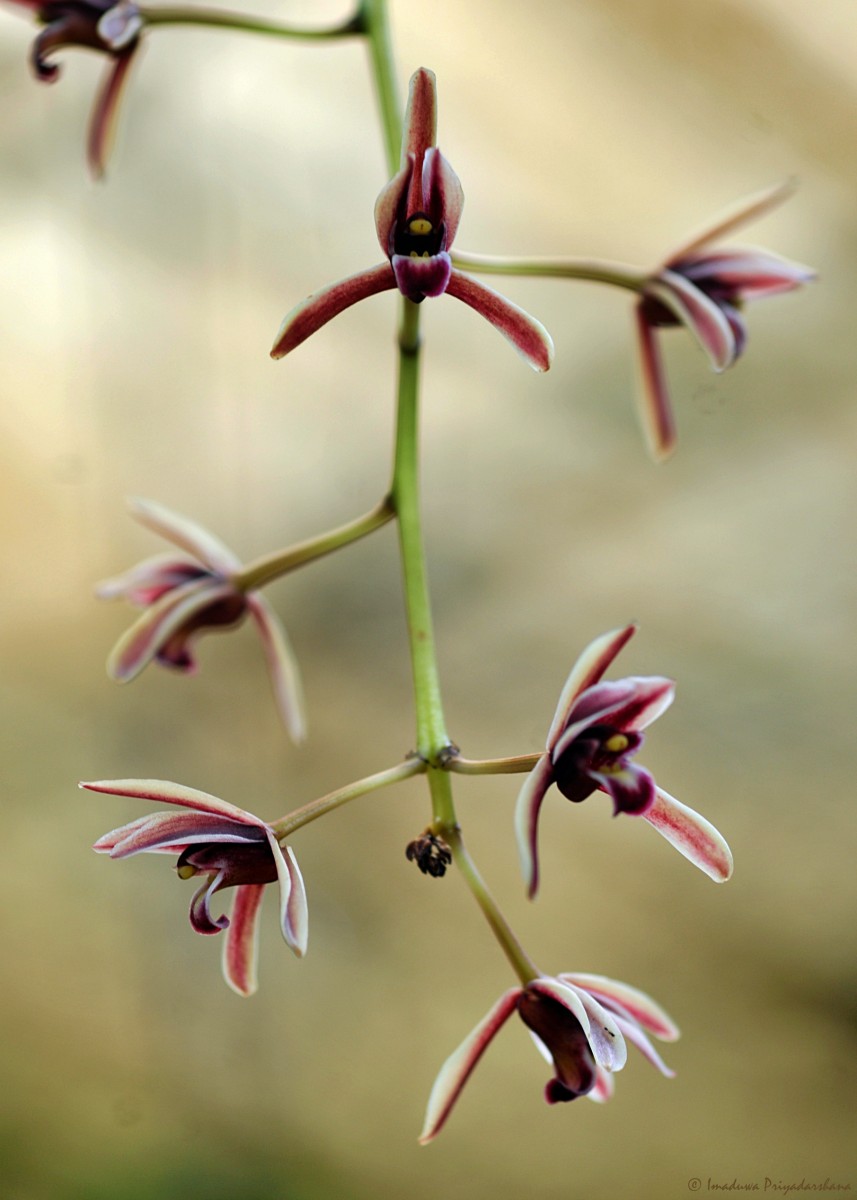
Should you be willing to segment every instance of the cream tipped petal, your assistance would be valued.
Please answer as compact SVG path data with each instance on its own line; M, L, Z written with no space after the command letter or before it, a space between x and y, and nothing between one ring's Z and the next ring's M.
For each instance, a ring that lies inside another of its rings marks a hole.
M144 598L148 592L171 590L195 578L199 578L202 568L186 560L177 558L171 553L164 553L145 560L120 575L101 581L95 585L95 594L100 599L111 600L126 597L131 604L145 605L151 603L150 599Z
M298 744L304 741L306 736L303 691L297 661L291 644L281 623L265 598L258 593L250 593L247 597L247 607L251 617L256 623L262 642L278 711L285 726L293 741Z
M552 751L558 737L564 729L572 706L581 693L601 680L613 661L637 630L637 626L633 623L624 627L615 629L595 639L587 646L573 666L560 695L556 711L548 734L547 749Z
M670 270L665 270L646 285L646 293L664 305L680 323L690 330L708 356L714 370L719 372L729 367L737 356L738 348L733 331L721 308L697 287L679 274Z
M173 845L197 843L257 843L263 835L254 827L212 814L201 817L195 812L161 812L139 819L102 837L93 847L96 852L109 853L112 858L119 859Z
M418 1141L424 1145L433 1140L441 1130L467 1081L493 1039L515 1010L521 993L520 987L505 992L483 1019L444 1063L433 1086L429 1099L423 1129Z
M670 254L670 264L697 252L714 241L722 239L741 227L762 217L793 195L797 187L795 179L788 179L750 195L735 203L713 222L687 240Z
M667 1078L675 1078L675 1072L665 1064L658 1052L644 1033L634 1023L617 1016L616 1023L624 1038L631 1042L643 1055L647 1060Z
M619 1012L630 1016L644 1028L662 1040L675 1041L680 1036L678 1028L666 1012L645 993L624 983L601 975L575 972L561 974L559 978L588 991L605 1004L618 1006Z
M234 596L234 588L228 583L213 582L209 576L189 582L166 593L146 608L128 630L121 636L108 657L107 671L111 678L124 683L134 679L157 655L170 638L198 613L209 606Z
M127 504L134 518L145 526L190 554L215 573L226 576L241 568L241 563L234 553L219 539L192 519L177 513L160 503L137 497L130 497Z
M554 348L550 335L541 323L497 292L457 269L453 268L446 291L448 295L458 298L483 316L509 341L534 370L541 372L547 371L552 363Z
M726 841L715 827L699 814L681 803L662 789L658 787L655 803L643 816L659 833L686 857L716 882L724 882L731 877L733 866L732 854Z
M223 946L222 967L224 978L233 991L242 996L251 996L257 989L257 975L256 971L258 940L258 915L264 892L264 885L246 884L236 887L229 923Z
M297 957L302 957L306 953L308 938L308 909L304 884L295 856L288 846L281 847L274 834L268 829L267 836L275 861L279 882L280 906L280 923L284 940Z
M643 311L639 305L635 308L635 320L639 349L640 385L637 391L639 416L649 451L655 462L665 461L674 451L677 441L677 432L669 394L668 384L656 333L646 319Z
M278 359L283 357L340 313L362 300L381 292L394 289L396 285L392 268L389 261L367 270L360 272L314 293L296 307L284 318L271 352L271 357Z
M268 828L261 819L238 807L211 794L170 781L147 779L115 779L113 780L83 781L78 785L84 789L95 792L176 805L206 813L222 816L239 823L250 825L264 830Z

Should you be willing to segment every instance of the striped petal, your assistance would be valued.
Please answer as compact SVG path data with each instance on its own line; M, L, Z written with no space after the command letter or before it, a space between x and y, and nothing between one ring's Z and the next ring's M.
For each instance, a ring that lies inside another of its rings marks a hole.
M112 858L118 859L176 844L188 845L198 843L256 843L264 836L259 830L223 817L208 815L203 818L192 812L163 812L144 817L103 836L92 848L98 853L109 853Z
M195 521L153 501L131 496L128 501L128 507L137 521L190 554L216 574L227 576L240 569L241 563L234 553L219 539Z
M672 252L669 265L694 254L704 247L729 235L737 229L762 217L788 199L796 191L796 180L789 179L750 195L735 204L713 222Z
M283 626L266 600L258 593L249 593L247 597L247 607L251 617L256 623L262 642L279 714L293 741L299 745L306 737L303 691L295 654Z
M248 884L236 887L227 931L223 946L222 969L227 984L239 995L250 996L257 990L257 976L256 971L258 940L258 915L264 892L264 885Z
M454 241L463 209L464 197L463 189L457 174L439 150L433 148L426 152L423 170L423 190L425 199L424 208L429 214L435 227L442 222L445 227L445 246L449 247Z
M218 602L235 596L235 590L231 584L214 581L209 576L194 580L165 594L146 609L115 645L108 658L107 671L111 678L122 683L128 682L136 677L182 627L202 610Z
M627 1057L627 1051L621 1031L613 1015L605 1008L586 989L577 987L567 981L567 977L561 977L560 982L576 996L586 1013L589 1023L587 1035L597 1064L610 1071L618 1071L624 1067Z
M587 1098L597 1103L605 1103L611 1099L615 1090L615 1085L612 1074L600 1067L596 1063L596 1080L594 1086L587 1094Z
M280 922L283 936L287 944L298 957L302 957L306 952L308 937L308 909L304 884L296 859L288 846L281 847L274 834L267 828L267 836L275 861L279 882L280 904Z
M719 372L730 366L736 357L737 347L731 327L720 307L697 287L682 276L670 270L664 270L659 276L646 284L645 293L662 303L696 338L702 348L708 355L714 370Z
M547 749L553 750L557 739L565 728L572 706L581 693L598 682L609 668L615 658L637 630L636 624L630 624L624 627L613 630L597 638L587 646L573 666L561 693L548 736Z
M521 993L520 987L505 992L483 1019L444 1063L433 1086L429 1099L423 1129L419 1138L420 1144L427 1144L441 1131L464 1086L493 1039L516 1009Z
M632 1043L644 1056L649 1062L665 1076L669 1078L675 1078L675 1072L665 1064L658 1052L647 1037L637 1025L617 1016L616 1023L624 1038Z
M624 983L600 975L574 972L561 974L559 978L591 993L605 1005L610 1007L621 1016L630 1017L661 1040L674 1041L679 1038L679 1030L668 1014L645 993Z
M523 875L529 898L535 898L539 885L539 867L537 833L539 812L546 793L554 781L553 767L549 754L545 753L539 760L523 784L517 800L515 812L515 833Z
M124 598L135 607L146 607L156 601L166 592L207 574L201 565L176 558L171 554L162 554L143 561L122 574L100 582L95 587L95 594L100 599L110 600Z
M393 271L389 261L375 267L358 273L314 293L296 307L284 318L271 351L271 357L278 359L283 357L344 310L373 295L396 287Z
M477 311L497 329L514 347L533 369L542 372L548 370L552 362L554 349L552 340L546 329L537 320L492 289L457 269L453 268L446 292L462 301Z
M671 705L675 692L675 682L665 677L628 677L617 681L602 682L593 686L580 696L568 715L568 723L553 747L554 760L588 727L597 724L607 725L626 733L634 733L645 729Z
M699 279L716 279L717 284L740 294L742 300L751 301L790 291L815 279L817 273L810 268L783 258L768 251L745 248L743 249L717 251L671 264L672 269L694 282Z
M733 866L732 855L728 845L717 829L698 813L682 804L662 789L657 787L656 803L642 816L668 841L686 857L716 882L724 882L731 877Z
M411 154L419 160L427 149L434 146L436 142L437 114L437 94L435 73L425 68L420 68L412 75L409 85L409 95L403 124L402 165L404 166Z
M677 436L666 376L656 332L647 320L642 306L638 305L635 310L635 318L639 348L640 384L637 392L639 417L650 454L657 461L663 461L672 454L676 446Z
M80 788L95 792L176 805L201 812L224 817L239 823L266 830L267 826L260 818L224 800L205 792L169 781L146 779L114 779L79 783Z

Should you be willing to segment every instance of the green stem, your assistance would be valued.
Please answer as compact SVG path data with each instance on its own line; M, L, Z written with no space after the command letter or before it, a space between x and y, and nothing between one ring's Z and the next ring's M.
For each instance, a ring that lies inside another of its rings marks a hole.
M465 847L460 831L456 829L447 833L446 839L452 852L455 863L482 911L508 960L524 987L541 974L522 947L495 902Z
M402 136L402 107L398 90L386 0L362 0L358 15L361 26L367 36L373 74L383 129L385 150L389 173L393 176L399 168Z
M272 823L271 827L279 841L283 841L297 830L326 814L364 795L425 772L427 766L418 758L414 757L392 767L357 781L317 799L286 815L278 821Z
M363 32L363 24L359 13L337 26L319 29L297 27L233 12L200 8L168 7L156 8L140 7L140 13L146 26L169 25L189 25L227 29L272 36L303 40L330 40L354 35Z
M580 259L509 258L453 252L452 257L455 266L478 273L508 275L565 278L593 281L639 292L650 277L650 273L624 264Z
M259 588L294 569L330 553L363 537L392 520L394 516L392 498L388 495L369 512L354 520L326 533L293 545L287 549L263 557L245 566L233 576L232 581L239 590L245 592Z
M543 756L543 752L534 754L495 759L473 760L457 755L449 757L446 764L448 771L465 775L508 774L523 773L531 771Z

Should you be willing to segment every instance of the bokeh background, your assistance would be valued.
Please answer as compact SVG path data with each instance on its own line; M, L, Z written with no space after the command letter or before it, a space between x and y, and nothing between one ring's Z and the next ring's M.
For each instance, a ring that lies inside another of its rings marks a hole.
M31 29L8 5L0 14L0 396L3 1084L0 1194L13 1200L426 1200L528 1195L548 1200L681 1197L696 1185L857 1184L853 1146L855 821L854 800L857 211L857 13L852 0L577 0L521 4L506 0L399 0L391 5L402 83L422 63L440 79L440 140L468 193L459 247L482 252L592 255L648 264L729 202L789 175L801 180L797 196L745 236L819 269L819 285L754 308L747 357L719 378L684 333L664 339L682 439L675 459L656 469L636 429L629 297L573 282L507 281L506 291L552 329L558 357L548 377L533 376L474 313L450 301L426 305L424 445L427 540L450 731L471 757L538 750L569 664L590 637L634 617L642 631L623 655L622 672L674 675L679 699L648 739L645 760L666 787L714 820L733 844L737 873L727 887L712 885L643 824L610 818L608 802L545 805L543 890L535 906L523 899L510 823L518 779L462 780L456 791L471 848L521 938L544 970L602 971L650 990L677 1018L685 1037L665 1054L679 1075L669 1083L634 1055L610 1105L544 1106L545 1069L521 1026L508 1026L478 1069L440 1141L423 1150L415 1142L435 1070L511 979L461 881L422 878L402 854L429 816L420 781L359 801L295 840L311 901L311 953L299 964L281 945L271 902L264 915L259 995L242 1002L219 979L219 944L193 935L185 916L191 888L152 856L116 865L89 853L97 835L139 814L139 804L77 792L76 779L151 775L190 783L270 817L399 759L413 744L410 689L394 534L389 529L269 588L304 664L312 738L299 752L281 736L252 631L205 639L193 680L152 669L127 689L110 684L102 665L130 610L94 602L93 583L162 548L125 513L126 494L150 496L200 520L249 558L346 520L374 504L387 483L392 421L394 296L380 296L345 315L279 365L266 354L284 312L312 289L378 260L371 210L385 171L366 59L361 45L305 46L201 30L157 30L135 74L107 182L89 181L81 148L100 61L70 52L58 87L38 87L25 67ZM341 16L338 3L258 0L247 10L306 21Z

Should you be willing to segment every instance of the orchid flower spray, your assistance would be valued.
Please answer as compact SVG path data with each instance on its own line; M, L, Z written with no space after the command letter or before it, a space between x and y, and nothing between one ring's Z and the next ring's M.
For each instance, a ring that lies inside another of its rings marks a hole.
M378 334L390 351L396 379L376 386L380 396L393 395L390 473L371 508L339 525L246 562L206 527L157 500L130 500L131 516L167 547L129 568L110 562L97 596L126 602L136 612L108 657L108 675L123 684L147 672L136 697L142 704L160 666L181 677L204 663L201 680L209 678L210 635L249 623L258 636L281 724L290 738L283 755L315 755L333 774L342 768L334 743L308 740L302 679L282 618L264 587L353 544L390 524L389 553L398 555L412 701L410 740L397 760L319 796L308 795L290 756L276 785L286 814L268 820L209 791L163 779L157 763L144 776L82 782L90 804L157 806L143 815L136 806L93 845L96 853L116 862L156 854L171 859L173 885L186 886L191 930L222 945L222 971L229 988L245 999L257 990L257 944L264 891L277 896L279 932L297 961L308 949L308 897L296 856L305 826L389 788L397 789L398 814L415 804L408 844L377 842L372 866L407 856L430 890L455 878L465 904L475 903L497 956L496 1001L441 1068L429 1097L420 1143L431 1144L445 1126L483 1055L506 1024L529 1033L549 1072L543 1095L549 1105L608 1100L631 1047L668 1079L674 1075L651 1041L675 1042L679 1028L645 992L600 973L611 965L594 961L587 972L544 973L485 881L470 850L469 812L459 802L473 775L501 777L486 784L495 836L506 839L512 864L506 890L531 918L559 922L573 953L576 917L600 922L572 871L566 886L581 893L565 911L551 915L547 886L537 907L528 905L543 883L538 834L547 804L570 862L587 838L582 811L602 809L612 837L651 828L700 871L677 870L692 888L729 880L734 864L727 841L710 821L663 789L653 775L650 729L675 701L676 654L668 639L658 652L658 673L615 676L616 660L650 652L632 620L632 600L605 601L595 640L574 633L574 647L585 646L570 670L547 733L489 758L468 757L466 714L449 729L430 592L421 489L422 361L443 351L423 329L424 313L443 297L445 317L487 321L534 372L508 361L531 422L540 421L555 344L541 321L476 277L482 274L564 278L610 285L633 293L634 347L642 369L641 418L651 456L662 461L676 449L676 427L661 354L663 331L679 326L693 334L717 372L736 362L747 344L746 304L809 283L813 271L767 251L720 246L740 226L785 200L791 187L769 188L673 251L651 270L570 258L472 255L459 248L465 190L438 143L438 80L427 66L412 71L406 102L400 102L386 0L359 0L342 21L324 28L299 27L220 9L142 6L127 0L13 0L13 8L38 24L30 60L38 79L57 78L57 54L78 47L106 57L108 72L92 116L87 159L94 174L103 174L119 103L131 65L155 28L179 25L302 42L360 42L367 50L386 161L361 208L344 192L350 216L378 238L380 262L331 264L329 282L287 311L272 346L278 380L300 369L291 352L316 333L330 346L330 370L340 370L334 317L382 292L394 293L397 325ZM584 594L590 577L585 523L571 520L563 551ZM538 731L560 680L539 675L545 709L519 704L520 729ZM438 960L459 929L428 926L419 933ZM456 1004L456 985L438 970L432 1005ZM295 960L290 1004L311 1004L304 971ZM138 867L141 891L169 880L147 857ZM259 763L246 760L237 735L229 750L241 764L250 797ZM619 1090L617 1119L637 1121L629 1091ZM584 624L580 594L564 599L569 623ZM489 625L475 622L472 634L494 656ZM354 979L348 1003L359 1006L369 982ZM311 690L314 665L301 646L302 669ZM669 718L657 726L657 745L669 744ZM596 943L612 956L607 919ZM313 951L324 953L325 935L314 923ZM256 352L264 365L268 334L261 329ZM372 929L354 923L354 939L372 939ZM335 177L347 179L347 152L343 149ZM675 785L688 802L697 802L687 781ZM190 703L180 718L190 726L199 716ZM472 1087L449 1136L464 1123ZM312 870L312 888L322 891L324 871ZM509 539L510 571L522 560ZM320 99L335 113L343 95ZM685 1097L702 1084L682 1077ZM316 865L327 852L322 838L315 845ZM383 687L385 659L372 686ZM513 865L517 848L525 889ZM582 1105L560 1116L573 1123ZM542 1110L533 1091L532 1120ZM276 124L276 104L264 119Z

